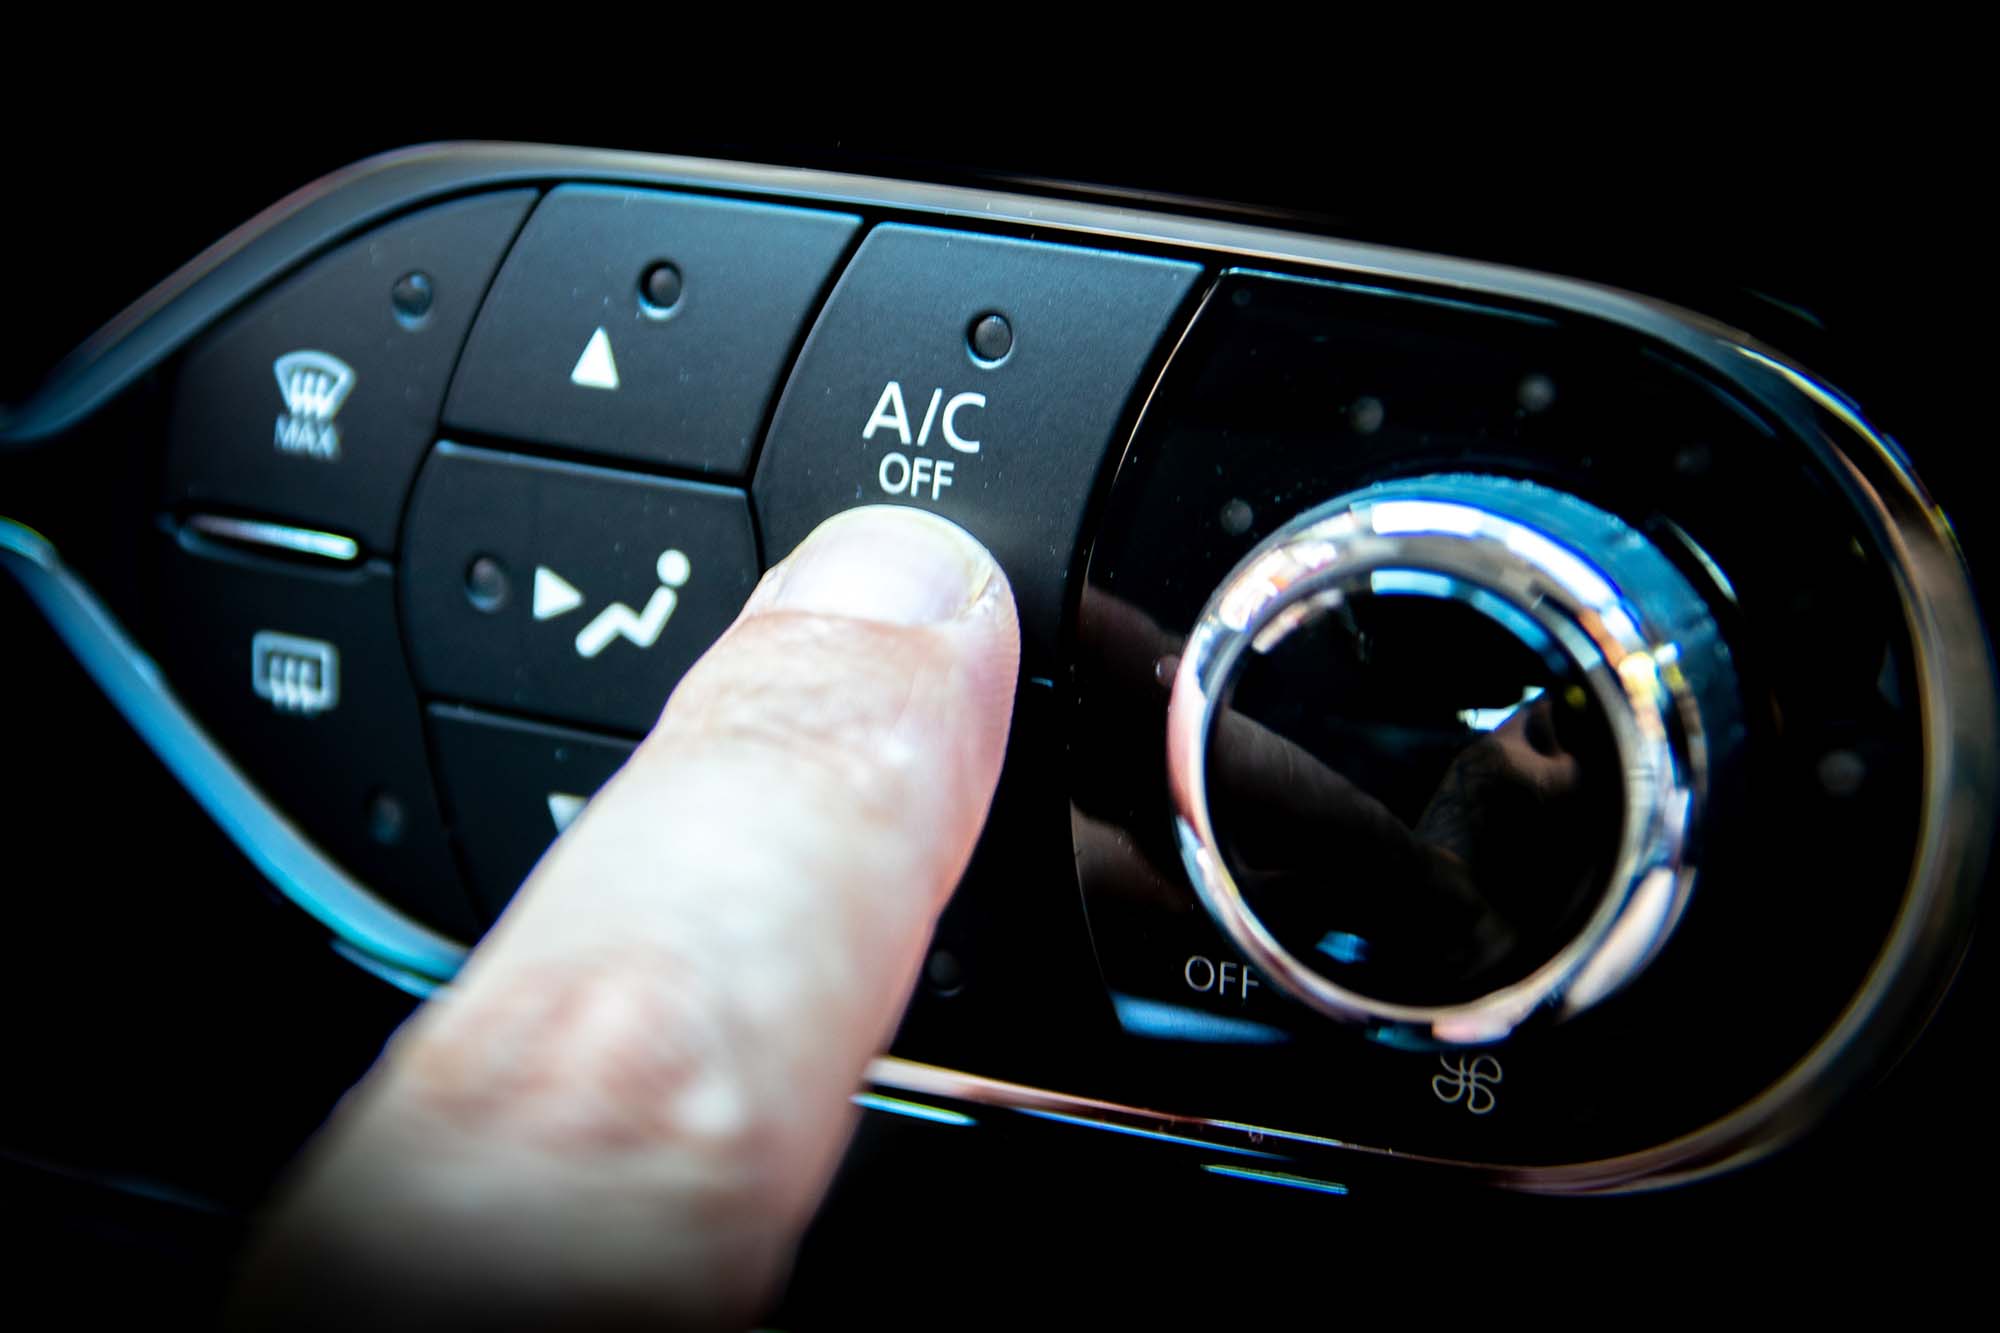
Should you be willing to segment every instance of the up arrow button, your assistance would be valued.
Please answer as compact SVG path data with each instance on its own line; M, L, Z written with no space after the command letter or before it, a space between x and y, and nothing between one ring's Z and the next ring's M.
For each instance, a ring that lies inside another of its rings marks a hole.
M617 390L621 385L607 330L600 326L595 331L575 365L570 376L572 383L585 387L603 390Z
M445 436L460 431L724 478L744 477L802 330L828 288L861 223L853 214L646 190L576 185L552 189L528 219L480 309L452 383L444 414ZM649 280L670 267L680 280L678 292ZM272 354L322 344L301 340L273 349ZM271 425L263 423L263 445L268 450Z

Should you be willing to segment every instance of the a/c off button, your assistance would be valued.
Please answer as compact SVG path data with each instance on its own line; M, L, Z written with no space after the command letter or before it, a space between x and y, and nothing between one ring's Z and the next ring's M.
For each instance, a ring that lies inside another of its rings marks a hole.
M828 300L781 399L752 489L769 555L781 557L826 517L845 508L884 502L921 506L954 519L985 543L1007 571L1021 611L1025 655L1031 663L1051 660L1067 577L1089 491L1148 364L1192 289L1199 266L1145 257L901 225L885 225L869 234Z

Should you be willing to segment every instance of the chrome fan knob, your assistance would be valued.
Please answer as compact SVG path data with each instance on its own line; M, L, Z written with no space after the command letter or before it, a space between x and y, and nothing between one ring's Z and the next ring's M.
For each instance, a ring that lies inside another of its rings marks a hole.
M1251 551L1209 599L1175 671L1167 720L1168 780L1184 862L1208 911L1265 976L1311 1007L1391 1041L1459 1046L1497 1042L1535 1015L1572 1016L1628 983L1655 957L1681 918L1694 885L1711 786L1741 742L1741 707L1728 650L1701 595L1669 558L1623 521L1576 498L1536 484L1487 476L1439 475L1356 491L1300 515Z

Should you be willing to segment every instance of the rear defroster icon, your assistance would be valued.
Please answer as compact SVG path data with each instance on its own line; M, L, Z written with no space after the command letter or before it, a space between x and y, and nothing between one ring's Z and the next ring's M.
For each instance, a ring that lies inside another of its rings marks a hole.
M336 646L326 642L272 631L260 631L252 637L252 686L255 696L269 700L277 711L310 715L331 711L339 700L339 661Z

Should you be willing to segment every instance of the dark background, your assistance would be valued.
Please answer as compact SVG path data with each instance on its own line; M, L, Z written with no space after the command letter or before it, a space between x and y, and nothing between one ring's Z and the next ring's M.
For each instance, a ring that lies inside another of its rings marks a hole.
M1296 104L1186 81L1100 114L1052 104L1049 124L1026 124L1019 77L975 78L848 124L822 102L745 115L745 97L578 98L568 86L509 96L397 98L371 86L400 68L387 48L370 67L287 103L261 74L216 103L141 87L111 120L8 93L7 201L0 228L7 275L0 402L19 402L79 340L217 238L292 190L370 153L443 138L519 139L735 158L1003 187L1012 182L1542 268L1658 295L1744 327L1838 383L1907 448L1954 519L1983 582L1998 531L1979 482L1993 434L1979 414L1987 373L1973 322L1990 302L1990 220L1974 196L1992 153L1968 106L1887 95L1876 75L1813 67L1784 87L1696 76L1567 94L1547 89L1525 113L1511 88L1445 109L1419 71L1385 93L1307 91ZM5 875L17 907L4 997L13 1029L0 1160L0 1226L35 1239L13 1253L15 1278L90 1308L196 1306L214 1293L242 1217L304 1131L299 1105L327 1105L374 1054L362 1034L392 1023L402 1003L332 957L294 911L278 905L51 646L17 630L28 614L7 591L0 721L8 751L38 756L6 777ZM1949 1215L1992 1189L1980 1079L1994 1007L1990 962L1978 952L1939 1025L1888 1086L1801 1149L1731 1182L1657 1199L1598 1205L1587 1224L1538 1204L1495 1218L1490 1202L1456 1210L1461 1226L1399 1218L1420 1253L1472 1232L1540 1278L1550 1273L1543 1242L1595 1254L1662 1226L1696 1250L1744 1247L1767 1276L1830 1286L1829 1254L1866 1258L1849 1276L1949 1268L1964 1244ZM895 1282L924 1264L973 1275L1148 1272L1171 1288L1226 1289L1240 1275L1293 1272L1283 1235L1335 1235L1348 1253L1410 1256L1349 1215L1277 1206L1258 1224L1195 1224L1191 1196L1155 1197L1145 1168L1038 1139L996 1157L941 1158L933 1141L870 1139L857 1160L881 1165L837 1196L805 1271L808 1296ZM246 932L277 942L261 962L200 946ZM137 808L161 838L106 838L108 821ZM1949 94L1955 74L1915 65L1901 72ZM285 1088L282 1105L240 1089ZM1200 1246L1203 1263L1159 1266Z

